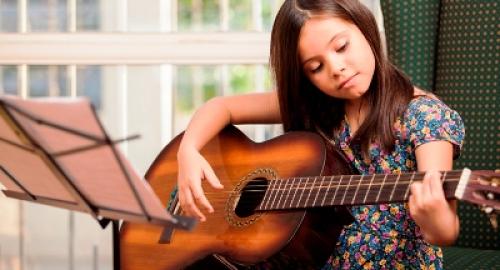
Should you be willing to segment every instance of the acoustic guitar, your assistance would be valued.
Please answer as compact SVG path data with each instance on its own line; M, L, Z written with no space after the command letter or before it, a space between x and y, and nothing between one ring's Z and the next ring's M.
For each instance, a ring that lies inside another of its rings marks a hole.
M121 268L125 270L140 269L156 270L175 269L231 269L246 268L263 261L275 262L288 264L287 268L303 269L321 267L331 253L341 230L352 218L343 206L364 205L404 201L408 199L411 183L423 179L424 174L418 172L389 175L356 175L343 155L314 133L302 132L291 132L261 143L254 143L235 127L228 126L202 149L201 153L207 160L224 186L224 190L215 190L204 180L202 186L215 211L207 216L207 221L199 223L192 231L172 230L152 225L123 222L120 233L120 256ZM489 171L472 171L466 169L458 171L449 171L441 173L446 198L464 200L481 206L492 214L500 211L500 174ZM182 214L176 194L177 166L176 157L182 134L171 141L161 152L151 166L145 177L158 196L172 214Z

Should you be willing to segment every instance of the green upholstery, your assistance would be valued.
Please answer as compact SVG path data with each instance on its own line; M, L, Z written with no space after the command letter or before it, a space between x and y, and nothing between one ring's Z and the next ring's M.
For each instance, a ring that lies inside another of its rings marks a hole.
M499 136L500 124L499 120L500 110L500 1L464 1L448 1L441 2L441 11L439 33L435 91L448 104L461 113L467 129L466 140L462 157L455 164L457 168L469 167L473 169L486 169L493 170L500 167L500 160L498 156L500 151ZM493 232L486 217L467 204L461 203L459 211L463 227L457 245L478 248L500 249L500 232Z
M381 0L389 57L411 77L414 84L433 91L451 107L459 112L465 121L466 137L461 157L455 164L455 168L469 167L474 170L483 169L491 170L500 169L500 36L500 0L415 0L409 1ZM488 218L474 206L460 201L458 211L461 222L460 236L454 247L444 249L446 269L500 269L500 231L495 232L489 224Z
M408 75L411 77L414 84L424 89L433 89L435 68L435 53L437 41L439 10L439 1L435 0L430 0L410 1L387 1L381 0L384 17L384 24L387 43L388 54L393 63L394 63Z
M498 250L486 250L467 248L450 247L443 250L445 261L444 269L448 270L452 270L456 269L467 270L494 269L500 269L500 261L498 253Z

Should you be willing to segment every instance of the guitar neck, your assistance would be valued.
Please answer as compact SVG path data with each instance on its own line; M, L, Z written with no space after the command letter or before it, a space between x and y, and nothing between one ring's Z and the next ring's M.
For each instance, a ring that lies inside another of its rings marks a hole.
M256 210L258 211L279 210L312 208L317 207L340 206L366 205L407 201L410 194L410 187L413 182L420 181L424 178L424 173L418 172L393 174L356 175L319 176L315 177L307 177L273 180L270 181L262 201ZM446 199L453 199L462 174L461 170L443 172L441 178Z

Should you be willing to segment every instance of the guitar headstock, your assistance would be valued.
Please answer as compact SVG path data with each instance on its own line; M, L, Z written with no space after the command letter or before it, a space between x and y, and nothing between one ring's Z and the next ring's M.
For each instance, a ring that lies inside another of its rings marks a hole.
M495 231L498 227L497 216L500 212L500 170L493 171L481 170L471 171L465 168L455 194L457 198L477 205L490 217L490 221ZM464 179L468 176L469 175L468 179Z

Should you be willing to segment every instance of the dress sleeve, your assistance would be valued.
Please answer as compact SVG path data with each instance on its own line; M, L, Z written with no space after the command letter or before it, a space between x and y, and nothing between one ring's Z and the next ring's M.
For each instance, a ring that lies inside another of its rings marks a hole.
M434 141L449 141L454 147L453 159L459 158L465 134L465 129L463 121L459 114L455 111L451 109L441 101L430 97L423 97L412 101L409 106L407 111L406 120L407 127L410 133L410 141L413 147L415 148L423 144Z

